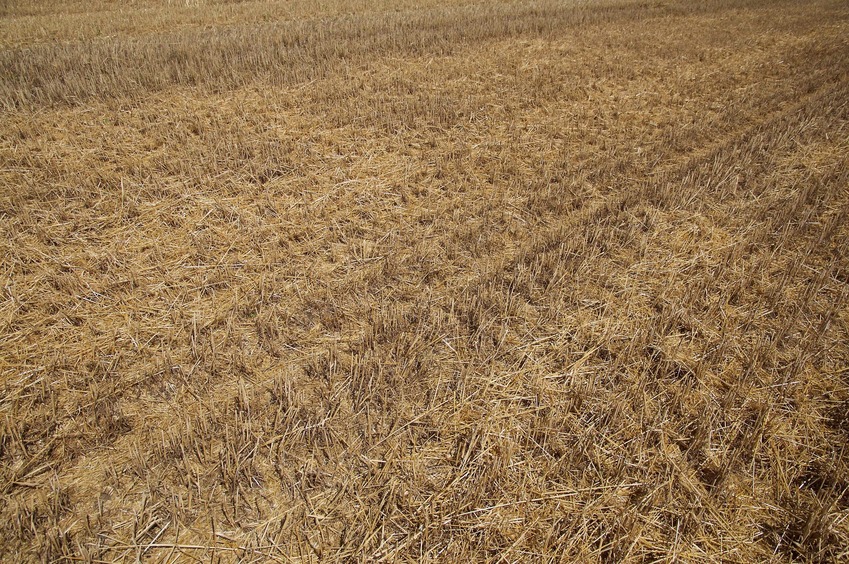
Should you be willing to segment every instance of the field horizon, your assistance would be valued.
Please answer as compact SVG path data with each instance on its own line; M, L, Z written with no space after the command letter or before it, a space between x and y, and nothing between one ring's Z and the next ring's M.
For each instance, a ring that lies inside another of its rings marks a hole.
M839 562L849 560L849 6L844 0L746 0L410 1L46 0L35 4L4 0L0 13L0 561L302 562Z

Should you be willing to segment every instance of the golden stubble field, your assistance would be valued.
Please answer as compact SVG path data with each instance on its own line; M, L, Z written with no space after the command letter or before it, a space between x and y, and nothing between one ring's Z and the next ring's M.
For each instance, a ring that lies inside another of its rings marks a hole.
M5 0L0 5L0 553L3 561L177 561L836 562L849 560L849 4L844 1L439 1L273 2Z

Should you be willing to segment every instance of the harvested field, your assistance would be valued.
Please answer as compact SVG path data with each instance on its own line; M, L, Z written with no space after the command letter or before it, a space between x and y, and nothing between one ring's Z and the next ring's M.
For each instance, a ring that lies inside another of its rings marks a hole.
M834 562L849 561L849 4L843 0L576 0L135 1L1 0L0 22L0 561L360 562Z

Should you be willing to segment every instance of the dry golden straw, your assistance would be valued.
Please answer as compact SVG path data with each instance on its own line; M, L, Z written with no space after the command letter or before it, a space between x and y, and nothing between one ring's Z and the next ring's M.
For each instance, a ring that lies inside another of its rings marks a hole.
M111 562L838 562L849 561L849 7L845 1L664 0L398 1L49 0L0 4L0 560Z

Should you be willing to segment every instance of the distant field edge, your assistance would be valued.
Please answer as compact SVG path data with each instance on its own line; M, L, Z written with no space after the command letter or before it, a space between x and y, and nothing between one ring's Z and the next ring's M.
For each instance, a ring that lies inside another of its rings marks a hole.
M119 35L94 40L46 43L0 50L0 108L8 109L84 103L93 99L134 98L176 86L200 87L214 91L225 91L261 80L276 85L295 84L329 75L346 65L360 63L391 54L407 56L448 54L469 43L512 37L557 37L578 26L615 22L636 22L659 17L675 17L731 9L765 9L788 1L715 0L696 4L679 1L637 0L561 2L546 0L535 2L517 2L486 4L456 4L418 10L370 12L268 23L246 23L176 32L165 29L158 33L138 37Z

